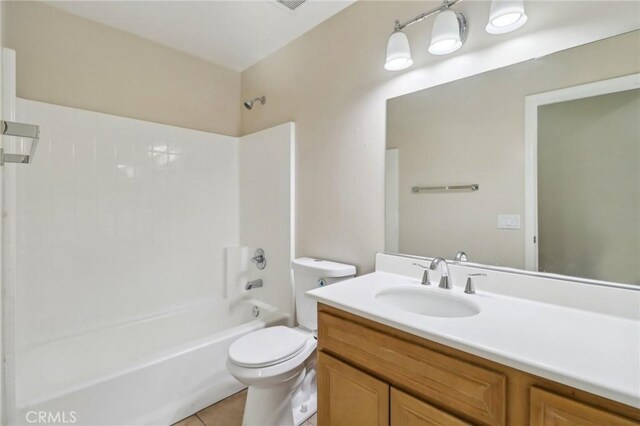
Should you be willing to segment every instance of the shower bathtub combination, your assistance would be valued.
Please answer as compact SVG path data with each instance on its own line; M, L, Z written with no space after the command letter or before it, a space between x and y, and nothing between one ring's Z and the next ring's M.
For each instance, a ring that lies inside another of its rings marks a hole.
M242 137L233 137L17 98L15 94L15 51L2 49L3 120L39 125L39 142L28 164L6 164L2 169L2 253L5 401L4 420L9 425L60 424L115 426L172 424L245 388L226 369L227 352L232 342L251 331L274 325L292 325L293 293L290 262L293 254L293 171L294 123L287 123ZM2 137L6 153L23 155L32 145L26 138ZM250 260L256 249L263 248L269 266L259 270ZM247 281L263 279L264 288L246 289Z

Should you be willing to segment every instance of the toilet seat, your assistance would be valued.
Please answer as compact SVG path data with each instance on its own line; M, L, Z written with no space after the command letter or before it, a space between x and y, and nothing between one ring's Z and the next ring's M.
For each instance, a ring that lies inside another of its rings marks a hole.
M294 329L282 326L275 326L266 328L252 332L236 340L229 348L229 360L234 364L241 367L252 368L261 368L276 365L284 362L296 356L304 350L309 336Z
M283 383L286 381L295 379L300 372L304 370L305 364L309 358L315 351L317 347L317 341L310 332L297 331L308 336L301 351L288 359L281 361L270 366L262 367L246 367L235 364L229 356L227 359L227 369L238 380L253 387L262 388L268 387Z

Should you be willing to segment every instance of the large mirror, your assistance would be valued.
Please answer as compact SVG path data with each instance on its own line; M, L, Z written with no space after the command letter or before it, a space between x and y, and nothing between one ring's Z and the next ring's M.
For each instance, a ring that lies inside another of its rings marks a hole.
M640 74L640 31L634 31L392 99L387 102L386 199L386 252L452 258L462 249L473 262L610 282L640 285Z

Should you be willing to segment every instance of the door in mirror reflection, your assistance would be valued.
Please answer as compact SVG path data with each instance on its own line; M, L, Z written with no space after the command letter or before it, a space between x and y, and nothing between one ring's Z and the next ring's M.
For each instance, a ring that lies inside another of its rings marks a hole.
M540 271L607 281L640 284L640 90L636 89L540 106L538 110L537 167L538 266Z

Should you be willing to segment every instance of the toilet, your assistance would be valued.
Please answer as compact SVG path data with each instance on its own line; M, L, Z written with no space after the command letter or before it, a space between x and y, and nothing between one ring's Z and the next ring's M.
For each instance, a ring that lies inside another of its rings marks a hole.
M356 272L354 266L324 260L309 258L300 258L293 261L296 313L297 327L274 326L255 331L236 340L229 348L227 362L227 369L236 379L248 386L248 391L243 420L243 426L298 426L317 411L316 373L315 364L317 341L317 310L316 302L305 296L306 291L354 277Z

